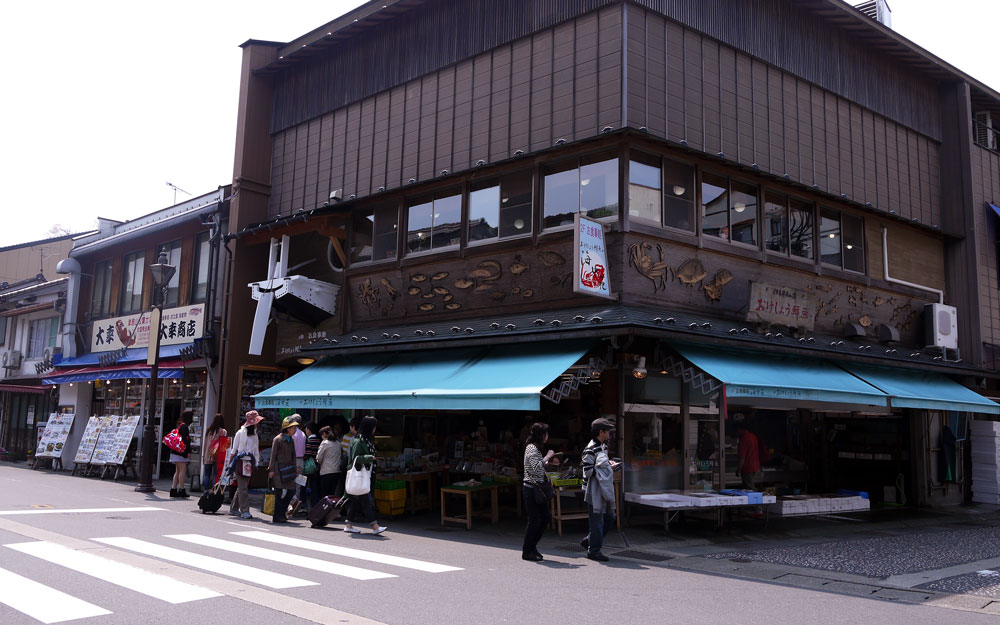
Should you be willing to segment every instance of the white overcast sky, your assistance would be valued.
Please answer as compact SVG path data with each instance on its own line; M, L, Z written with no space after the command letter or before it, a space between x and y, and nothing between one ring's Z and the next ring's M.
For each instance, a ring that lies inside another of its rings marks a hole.
M173 204L174 194L167 181L197 196L231 182L241 51L238 46L249 38L287 42L362 4L361 0L297 0L281 3L270 0L176 0L164 2L54 0L42 2L6 1L0 9L0 58L6 59L3 94L0 98L3 132L0 142L0 183L3 220L0 230L0 246L44 238L54 223L78 232L95 226L97 215L125 221ZM1000 68L993 35L1000 20L1000 0L891 0L893 29L974 77L1000 91Z

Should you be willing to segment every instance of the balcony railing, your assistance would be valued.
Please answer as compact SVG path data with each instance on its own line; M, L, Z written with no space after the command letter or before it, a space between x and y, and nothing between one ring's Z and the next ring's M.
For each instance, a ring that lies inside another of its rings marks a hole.
M973 119L973 139L974 143L984 148L994 151L1000 151L1000 128L989 125L979 120Z

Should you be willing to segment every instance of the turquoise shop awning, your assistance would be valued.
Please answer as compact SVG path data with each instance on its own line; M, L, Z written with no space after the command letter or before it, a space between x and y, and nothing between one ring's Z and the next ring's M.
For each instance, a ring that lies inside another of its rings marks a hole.
M385 353L337 357L325 360L254 396L256 408L330 409L520 410L537 411L540 407L540 392L586 354L592 342L556 342Z
M994 414L1000 414L1000 405L940 374L911 370L904 370L860 364L844 364L844 368L859 378L889 395L892 407Z
M884 407L888 405L886 394L831 363L821 359L809 359L768 353L680 344L673 344L674 348L691 363L724 384L727 398L756 398L764 400L782 400L794 402L815 402Z

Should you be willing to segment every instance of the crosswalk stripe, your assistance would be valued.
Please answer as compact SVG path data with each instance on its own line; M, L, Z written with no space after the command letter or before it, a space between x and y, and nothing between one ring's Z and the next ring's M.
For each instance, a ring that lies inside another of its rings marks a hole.
M195 534L184 534L180 535L170 535L166 537L205 546L272 561L280 562L300 567L361 580L370 580L397 577L394 575L352 566L334 563L319 559L282 552Z
M70 569L173 604L183 603L208 598L221 596L219 593L179 581L167 576L151 572L106 558L45 541L4 545L7 547Z
M112 612L4 569L0 568L0 602L30 617L47 624L111 614Z
M115 547L174 562L220 575L279 589L318 585L318 583L225 560L127 537L94 538L94 541Z
M145 506L141 507L100 508L59 509L52 508L25 510L0 510L0 516L34 515L43 514L69 514L92 513L129 512L139 512L162 511L167 509L156 507Z
M300 539L257 531L250 531L246 532L233 532L233 535L331 554L417 570L426 572L435 573L464 570L461 568L390 555L337 546L319 542Z

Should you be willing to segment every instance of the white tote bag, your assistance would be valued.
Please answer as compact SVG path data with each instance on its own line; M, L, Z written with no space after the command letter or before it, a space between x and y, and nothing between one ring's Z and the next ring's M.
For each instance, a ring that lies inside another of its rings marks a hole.
M347 472L345 483L345 490L347 494L356 496L368 494L370 492L371 472L371 468L361 468L360 470L352 467Z

